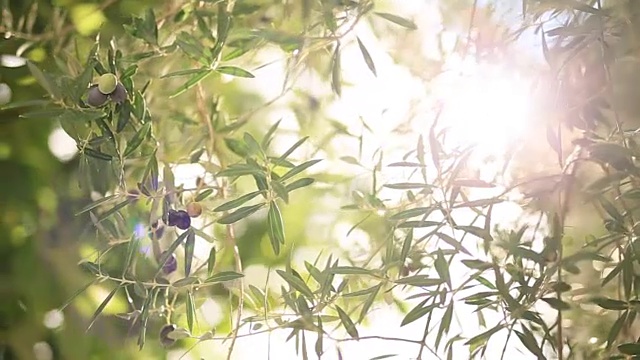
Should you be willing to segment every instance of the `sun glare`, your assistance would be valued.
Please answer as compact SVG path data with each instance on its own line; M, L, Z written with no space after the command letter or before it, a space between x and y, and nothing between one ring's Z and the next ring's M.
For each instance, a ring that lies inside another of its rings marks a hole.
M440 98L444 108L440 123L449 129L445 145L450 148L467 146L471 145L475 146L474 156L478 165L477 161L489 157L501 159L511 146L521 140L526 133L526 129L529 122L530 108L529 93L527 82L516 74L498 66L481 65L474 62L464 64L463 71L455 70L448 74L439 87L437 94Z

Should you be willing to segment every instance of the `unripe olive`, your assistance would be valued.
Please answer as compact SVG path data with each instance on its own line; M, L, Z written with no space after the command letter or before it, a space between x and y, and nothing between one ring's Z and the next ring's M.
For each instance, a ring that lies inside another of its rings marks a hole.
M100 92L97 85L92 85L88 91L87 98L87 102L90 106L95 107L99 107L103 105L107 102L108 96Z
M107 95L111 94L115 90L118 83L117 77L113 74L109 73L99 76L101 77L98 80L98 88L101 93Z
M187 205L186 210L189 216L193 218L200 216L202 213L202 206L200 203L196 202L192 202Z
M12 97L12 91L10 87L5 83L0 83L0 106L4 105L10 102Z

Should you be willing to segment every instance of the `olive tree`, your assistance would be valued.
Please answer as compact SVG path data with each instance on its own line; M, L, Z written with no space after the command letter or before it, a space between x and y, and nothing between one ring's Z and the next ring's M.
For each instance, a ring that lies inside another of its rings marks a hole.
M211 343L231 359L238 340L285 330L299 356L340 357L346 342L399 342L413 345L418 358L501 357L521 350L533 358L628 358L640 353L634 324L637 308L636 244L637 154L634 91L635 1L521 1L519 24L505 22L497 16L501 1L485 6L473 0L440 3L442 27L433 37L439 40L438 54L430 57L414 51L420 47L418 14L398 15L391 3L360 1L287 1L275 3L225 0L217 1L171 1L129 13L113 10L118 1L69 6L69 11L42 3L4 4L2 33L31 51L25 66L46 96L7 102L2 111L19 111L20 118L56 121L79 149L72 175L85 202L73 211L86 224L72 247L85 279L58 309L68 311L94 287L106 292L83 324L90 334L117 302L123 304L114 322L124 323L141 352L155 344L191 352L199 345ZM397 125L378 147L371 139L390 126L379 123L385 117L352 119L330 111L351 85L344 64L357 60L371 78L382 77L383 61L408 70L429 95L450 57L486 64L520 56L514 40L535 34L543 61L532 67L540 81L531 102L541 105L528 137L498 162L501 169L488 180L473 163L475 144L452 144L446 122L447 104L438 103L416 117L394 119ZM383 336L369 331L379 309L387 305L403 313L389 328L419 327L416 338ZM504 204L516 204L524 212L517 223L504 224L495 213ZM252 88L261 77L269 77L267 92ZM446 51L442 46L446 34L455 34L455 43ZM215 310L224 320L207 320ZM49 22L38 22L44 7ZM375 358L395 356L392 350Z

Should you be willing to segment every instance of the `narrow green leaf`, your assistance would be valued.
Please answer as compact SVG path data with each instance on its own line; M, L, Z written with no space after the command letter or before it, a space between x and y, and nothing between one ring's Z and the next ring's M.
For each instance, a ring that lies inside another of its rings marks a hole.
M174 98L188 90L204 79L210 75L213 71L208 69L204 69L194 75L182 85L175 90L173 94L168 97L170 98Z
M487 342L490 337L499 331L503 329L505 325L504 324L500 324L468 340L464 345L469 345L477 347L478 344L482 344Z
M333 274L348 275L373 275L374 273L370 270L369 270L362 268L351 266L336 266L338 267L333 267L329 269L329 273Z
M287 158L290 155L308 139L308 136L304 136L306 137L301 138L278 158L279 160L283 160Z
M238 77L249 78L255 78L255 76L248 71L245 70L237 67L231 66L220 66L216 68L217 72Z
M191 272L191 268L192 264L195 245L195 234L193 231L189 231L186 239L184 247L185 255L185 263L184 261L185 269L185 276L189 276Z
M313 294L311 290L302 279L296 276L291 273L280 270L276 270L277 273L293 288L298 291L309 299L313 299L314 298Z
M482 199L465 202L457 204L454 205L453 208L478 207L484 207L504 202L506 200L496 198L492 198L490 199Z
M640 355L640 343L626 343L624 344L618 345L618 350L622 353L628 355Z
M97 222L99 223L106 219L120 210L126 206L130 204L130 200L127 199L119 203L112 208L100 214L101 215L97 218Z
M322 318L321 316L317 316L317 339L315 345L315 350L316 354L320 360L323 351L323 341L324 333L322 323Z
M311 178L303 178L296 180L285 186L287 192L290 192L297 189L308 186L314 183L315 180Z
M281 122L281 119L275 123L271 126L263 138L261 142L261 147L266 150L269 146L278 127Z
M89 322L89 324L86 330L88 332L89 330L93 325L97 319L97 318L108 304L116 293L120 288L122 284L120 284L114 288L107 296L95 311L92 316Z
M248 164L235 164L217 173L216 176L221 177L232 177L248 175L255 175L264 176L264 170L261 168L254 165Z
M375 76L377 76L376 68L372 58L369 52L366 48L364 44L362 42L359 37L356 37L359 47L365 61L365 62L370 70L374 75Z
M471 259L466 259L461 261L463 264L471 269L484 270L488 269L492 267L492 264L490 263L479 260Z
M608 298L602 297L597 297L591 300L595 304L599 306L604 309L611 310L626 310L630 307L628 303L623 301Z
M375 12L374 14L386 20L394 23L398 25L406 28L411 30L415 30L417 29L417 25L412 21L394 14L379 12Z
M27 65L31 73L39 84L54 98L60 98L60 91L57 84L54 81L48 74L46 74L30 61L27 61Z
M629 311L625 311L614 323L611 327L608 334L607 339L607 343L606 347L607 349L611 348L611 347L617 338L629 314Z
M451 246L458 251L471 256L471 254L465 247L461 245L461 243L452 237L446 234L438 232L435 233L436 237L437 236L446 243Z
M281 182L276 180L272 180L271 183L272 188L275 192L278 197L279 197L288 204L289 200L288 190L286 188Z
M148 322L149 309L153 300L153 291L145 300L142 306L140 315L139 319L140 323L140 327L137 344L138 344L140 351L143 347L145 342L147 322Z
M281 213L275 201L271 201L268 212L267 220L268 224L268 233L274 253L278 255L280 251L280 244L284 244L285 242L284 226Z
M440 323L435 343L436 350L439 346L440 342L444 335L448 334L453 314L453 301L447 307L447 308Z
M194 276L189 276L191 277L187 277L177 280L171 284L173 287L178 288L187 286L192 285L199 282L199 278Z
M259 191L256 191L243 195L238 198L225 203L212 210L215 212L221 212L231 210L249 201L254 198L262 192Z
M74 215L78 216L99 206L105 204L118 197L118 195L109 195L111 196L104 197L100 199L95 201L84 207L78 212Z
M400 326L404 326L413 322L421 318L429 313L438 306L436 304L432 304L427 306L423 306L431 299L426 299L420 303L411 310L407 314L403 319Z
M213 189L208 189L200 193L195 197L194 201L199 202L205 199L210 196L213 192Z
M446 282L450 289L452 289L452 287L448 264L444 257L442 250L438 249L436 258L434 264L436 270L440 277Z
M225 272L220 272L208 278L203 282L208 283L218 283L223 282L230 281L244 277L244 275L242 274L230 271L223 271Z
M139 238L135 234L131 236L129 240L127 252L127 256L123 267L122 275L124 278L124 276L127 272L128 271L134 256L138 248Z
M341 70L340 42L337 41L331 64L331 82L332 88L336 95L341 96L342 85Z
M72 296L67 299L63 305L58 308L59 312L63 310L73 302L73 300L81 294L91 286L99 281L98 277L85 285L76 291Z
M422 287L435 286L439 285L445 282L443 279L432 278L426 275L415 275L396 280L395 283L399 284L403 284Z
M555 298L542 298L540 299L550 305L553 309L561 311L564 310L569 310L570 308L569 304L559 299Z
M379 291L382 286L382 282L376 286L371 289L373 289L367 298L363 303L360 313L358 322L360 323L364 320L367 315L377 296Z
M409 230L403 242L403 246L402 247L399 261L402 267L405 263L412 245L413 237L413 230Z
M163 267L169 258L190 233L193 232L192 227L188 230L183 232L169 247L162 255L158 260L158 269L156 273L157 277L161 272Z
M216 259L216 248L212 246L211 250L210 251L207 263L207 274L209 277L212 276L213 271L215 267Z
M286 173L278 180L283 181L284 181L302 172L308 168L322 161L321 159L317 159L315 160L311 160L303 163L297 166L290 170Z
M135 151L141 144L150 131L151 127L151 122L147 122L138 131L127 144L126 148L123 155L125 157L127 157Z
M384 187L397 190L403 190L422 189L430 189L434 187L431 185L420 183L395 183L393 184L385 184Z
M193 325L195 316L195 307L194 302L193 295L191 291L188 291L187 294L186 310L187 320L188 327L190 332L193 332Z
M113 157L112 155L106 154L96 150L86 147L81 149L83 154L90 157L101 160L107 161L111 161Z
M442 224L440 222L432 221L406 221L397 225L397 228L420 228L438 226Z
M336 309L340 318L341 321L347 332L352 338L357 339L359 338L358 332L356 327L355 325L346 312L340 307L336 305Z
M250 206L242 207L233 212L223 216L219 218L216 222L220 224L224 224L226 225L234 223L240 220L249 216L257 211L263 207L267 203L262 203Z
M414 217L419 216L425 215L429 213L433 210L433 207L418 207L410 209L404 210L395 214L391 215L388 220L394 221L403 220Z

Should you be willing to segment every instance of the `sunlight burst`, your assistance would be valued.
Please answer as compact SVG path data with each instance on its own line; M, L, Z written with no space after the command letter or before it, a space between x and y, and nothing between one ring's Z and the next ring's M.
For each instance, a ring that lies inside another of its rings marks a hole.
M482 65L473 62L456 67L464 69L464 74L460 75L460 70L450 72L440 87L443 89L436 94L441 97L444 108L441 123L448 128L446 146L450 148L466 147L471 144L475 146L474 158L476 166L487 158L502 159L512 146L522 140L526 133L531 111L530 107L529 90L527 82L516 74L498 66Z

